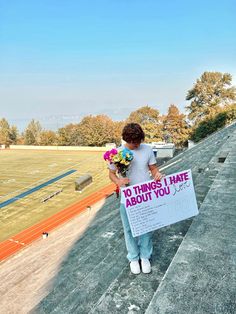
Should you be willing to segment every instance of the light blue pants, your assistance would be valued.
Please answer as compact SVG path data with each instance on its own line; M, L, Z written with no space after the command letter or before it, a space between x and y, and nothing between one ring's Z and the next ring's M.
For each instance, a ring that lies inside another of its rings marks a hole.
M120 204L120 213L122 221L124 232L126 246L128 253L127 257L129 261L139 260L141 258L149 259L151 256L153 251L152 236L152 232L147 233L138 237L133 237L131 231L126 211L124 204Z

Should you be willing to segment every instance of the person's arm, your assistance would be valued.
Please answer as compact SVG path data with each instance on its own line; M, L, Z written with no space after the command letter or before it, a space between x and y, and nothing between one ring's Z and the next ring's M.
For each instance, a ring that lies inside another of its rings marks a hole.
M159 169L156 164L152 164L154 165L149 165L149 170L150 170L154 180L157 181L157 180L161 180L165 175L160 172Z
M116 170L113 170L109 169L109 176L110 180L116 184L116 185L120 187L124 186L129 183L129 179L127 178L121 178L117 177L116 172Z

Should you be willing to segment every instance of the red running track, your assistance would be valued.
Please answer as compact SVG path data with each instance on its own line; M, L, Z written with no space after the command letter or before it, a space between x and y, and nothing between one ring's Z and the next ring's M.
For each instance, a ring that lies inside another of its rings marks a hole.
M111 184L97 191L80 201L66 208L43 221L40 222L24 230L11 238L4 241L0 243L0 262L6 259L23 248L37 239L41 237L43 232L47 232L52 230L74 217L86 209L87 207L92 205L112 194L115 190L115 184Z

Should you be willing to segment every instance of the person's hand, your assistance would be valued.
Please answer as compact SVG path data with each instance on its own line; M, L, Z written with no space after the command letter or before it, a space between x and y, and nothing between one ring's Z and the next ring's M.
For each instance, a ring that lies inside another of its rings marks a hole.
M118 186L120 187L124 187L131 181L127 178L119 178L118 182L117 183Z
M161 180L164 176L165 178L165 174L162 174L162 173L158 171L158 173L157 171L155 175L154 176L154 180L156 181Z

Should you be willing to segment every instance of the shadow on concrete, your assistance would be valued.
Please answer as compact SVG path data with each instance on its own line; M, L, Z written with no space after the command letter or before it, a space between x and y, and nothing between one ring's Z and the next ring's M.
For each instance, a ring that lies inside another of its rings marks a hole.
M121 220L119 212L119 200L113 195L108 198L84 233L74 245L61 264L57 275L50 284L45 287L48 291L47 296L33 309L32 313L87 313L91 311L106 313L126 313L130 304L135 304L141 309L145 309L148 305L153 295L157 288L191 223L191 219L173 225L154 232L154 252L152 260L153 268L152 274L147 275L141 274L137 276L131 274L126 256L126 251Z

